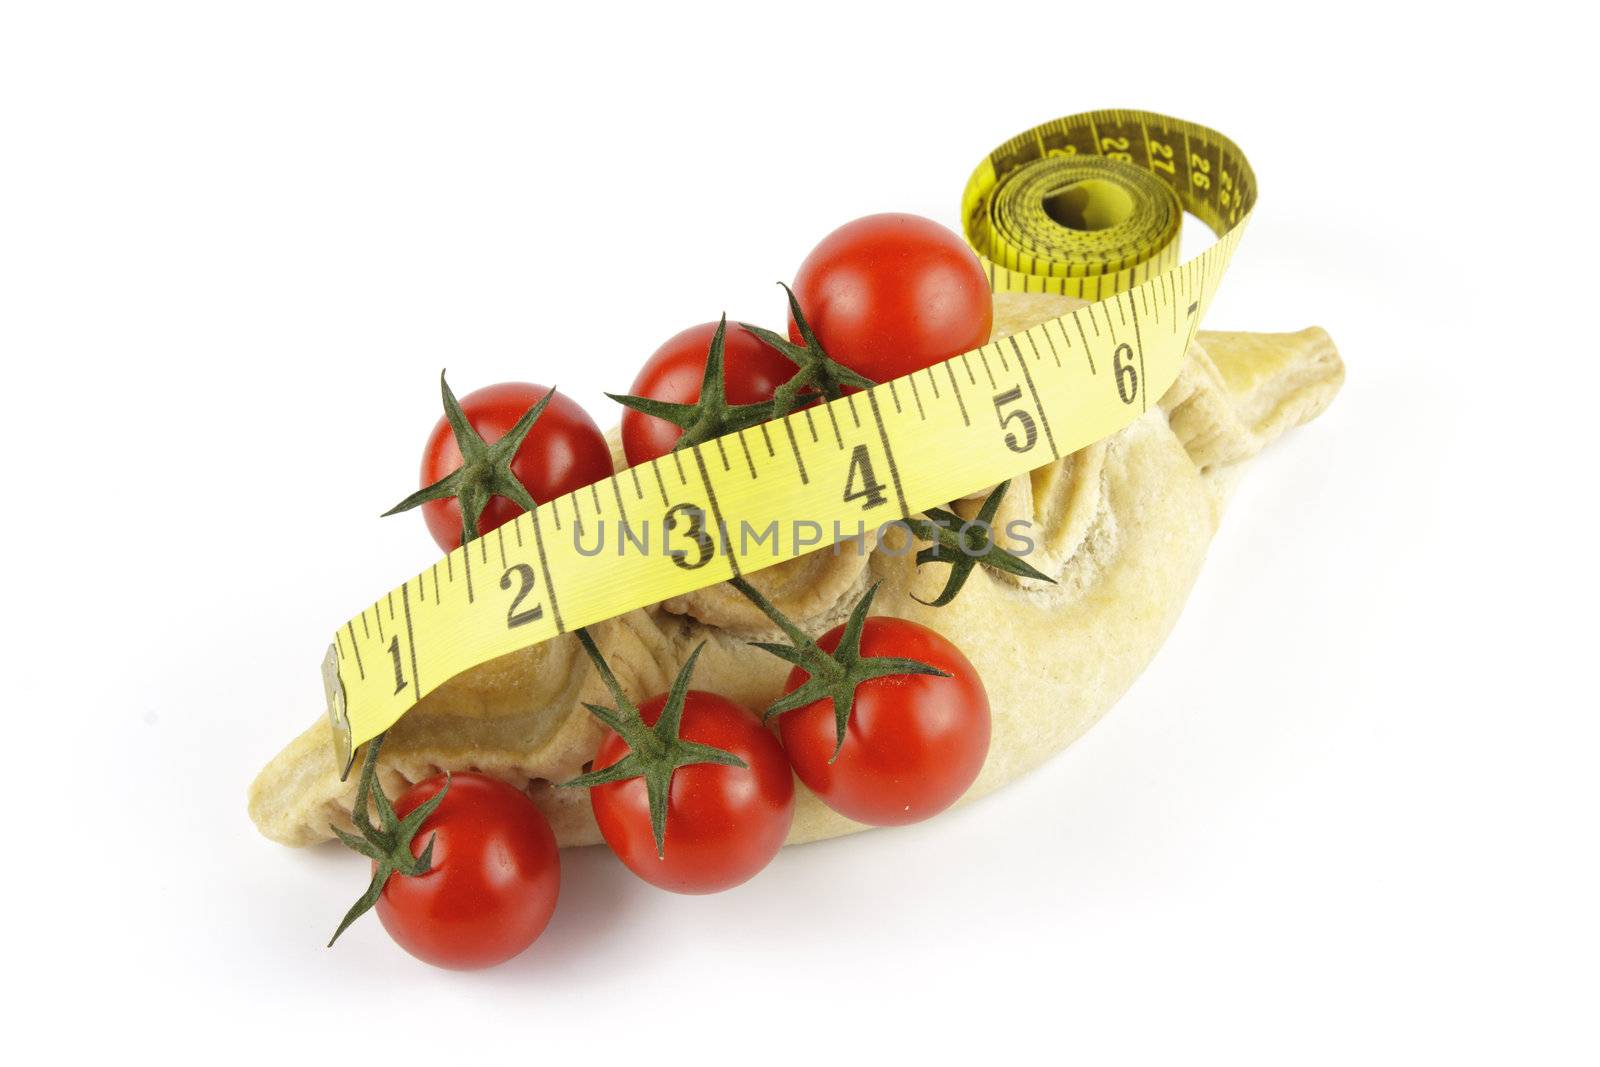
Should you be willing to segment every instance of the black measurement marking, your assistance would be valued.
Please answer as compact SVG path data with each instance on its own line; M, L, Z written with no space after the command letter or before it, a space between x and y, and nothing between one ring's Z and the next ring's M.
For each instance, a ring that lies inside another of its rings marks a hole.
M601 515L603 511L602 505L598 494L597 483L591 483L589 487L597 517Z
M435 600L436 604L442 604L442 597L438 573L437 561L431 569L434 581L435 591Z
M726 528L712 482L698 446L694 446L693 452L707 495L708 500L716 526L720 545L726 547L728 543ZM725 552L733 576L741 576L737 560L732 552Z
M902 412L900 400L898 396L895 380L891 379L888 384L891 398L894 403L896 413L899 414Z
M1046 339L1052 354L1053 359L1058 368L1062 366L1062 363L1047 324L1043 329L1043 333Z
M479 538L481 562L486 565L488 564L487 540L483 537Z
M644 499L644 493L641 481L637 472L637 467L630 467L629 472L636 490L636 494L641 501Z
M758 475L754 464L752 455L745 438L745 432L742 428L737 434L752 480L758 479Z
M1029 391L1031 395L1053 457L1059 459L1060 453L1055 444L1051 427L1038 392L1034 384L1014 334L1010 339Z
M964 426L970 426L970 421L963 397L959 391L957 380L950 363L946 360L945 365L949 376L951 387L957 401L962 418ZM930 367L930 379L932 376L932 372Z
M997 388L997 383L992 372L992 369L988 363L986 355L980 348L979 352L981 361L987 377L990 383L991 389Z
M542 537L542 531L537 508L531 515L536 549L547 594L558 633L565 633L566 631L559 608L555 587L552 581L546 553Z
M508 566L503 533L505 526L496 527L496 532L502 569Z
M683 464L681 451L674 450L671 454L674 460L675 465L680 478L680 483L687 486L687 477Z
M557 530L561 530L562 526L559 511L560 497L550 503L551 510L551 514Z
M652 459L650 463L651 468L655 475L662 503L667 504L670 500L661 474L659 470L659 464L658 459Z
M620 491L620 487L615 475L610 480L618 508L619 514L619 522L622 526L627 524L627 519L625 507Z
M364 666L352 622L347 622L347 628L350 635L352 648L354 651L359 673L361 679L365 680Z
M381 613L376 604L372 608L374 620L377 625L379 638L380 642L384 640L386 636Z
M1187 314L1192 316L1199 310L1199 302L1197 301L1191 303L1188 307Z
M469 604L475 603L475 598L470 561L470 551L467 546L462 546L461 552L463 559ZM554 512L554 506L552 503L552 512Z
M941 399L936 379L934 375L931 367L924 371L929 382L935 399Z
M1004 354L1004 350L997 347L996 351L1002 365L1002 370L1009 372L1009 365ZM1013 345L1015 348L1014 334L1013 336ZM1018 357L1020 360L1020 351L1018 351Z
M511 524L517 539L518 546L522 547L524 543L523 538L522 528L524 521L522 516L518 516Z
M793 454L795 458L799 475L803 485L809 485L809 478L806 471L793 427L793 416L784 419L783 424L786 430Z
M813 440L813 443L818 443L820 439L816 429L811 409L807 408L802 412Z
M775 458L775 450L766 421L759 424L763 439L770 458Z
M721 437L717 437L714 441L720 456L725 473L731 471L731 465Z
M915 375L908 378L910 385L920 418L925 422L926 416L920 396L920 394L917 389Z
M418 586L418 595L419 605L425 604L425 588L423 582L423 575L419 574L416 579Z
M855 394L847 394L845 398L851 414L854 426L859 429L861 426L860 416L856 406Z
M390 619L393 620L396 618L396 614L393 602L392 589L386 596L386 602L389 609Z
M871 412L878 429L881 444L890 469L891 477L902 516L906 519L910 517L899 474L897 461L892 450L878 403L875 389L867 392Z
M1031 330L1022 335L1029 341L1030 349L1034 354L1036 361L1042 362L1042 356L1038 349Z
M962 353L961 358L963 365L969 376L969 384L976 385L976 380L975 375L970 365L970 353ZM981 348L980 351L980 358L981 356Z
M405 586L402 586L402 600L411 668L412 680L416 687L416 691L420 697L423 691L418 670L416 648L408 593Z
M363 624L363 633L369 640L371 636L371 632L368 626L365 611L363 611L359 616Z
M447 580L453 583L454 579L453 570L453 562L451 554L447 554L445 559L447 570Z
M843 449L842 435L832 402L823 407L829 418L832 430L836 440L836 447Z
M1148 412L1148 381L1145 374L1145 365L1138 313L1130 292L1128 302L1135 335L1135 343L1138 353L1140 376L1142 385L1141 392L1141 412Z
M1092 353L1092 347L1085 333L1082 328L1082 321L1079 316L1074 315L1073 320L1077 326L1084 344L1084 349L1087 357L1091 375L1097 375L1097 371L1094 364Z

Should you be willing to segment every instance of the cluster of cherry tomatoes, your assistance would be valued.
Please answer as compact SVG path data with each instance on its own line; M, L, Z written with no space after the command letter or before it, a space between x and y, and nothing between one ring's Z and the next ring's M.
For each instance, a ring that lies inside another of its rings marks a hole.
M594 711L609 728L587 773L569 785L586 788L604 840L628 868L653 885L683 893L710 893L738 885L764 868L782 847L794 815L796 777L826 805L857 822L885 826L922 820L953 804L976 779L990 744L989 706L979 675L958 648L931 629L906 620L869 614L872 592L862 598L848 622L812 641L741 579L737 584L791 638L792 646L761 645L794 665L781 698L767 712L775 724L718 694L692 689L693 656L669 692L633 706L586 634L579 634L613 696L613 706ZM788 338L752 327L707 323L676 333L644 363L625 402L621 439L630 465L672 452L686 432L715 434L842 391L908 374L984 344L991 330L991 296L980 262L958 236L934 222L911 215L875 215L847 224L826 237L802 263L790 294ZM424 779L390 805L374 785L375 749L370 750L356 813L360 834L340 837L373 860L374 882L344 924L374 904L385 929L414 956L448 968L487 967L518 954L539 936L553 912L559 889L559 853L547 821L524 792L472 771ZM610 452L599 428L577 403L542 386L505 382L456 398L445 388L446 413L427 440L420 490L394 510L420 506L431 534L448 551L526 510L613 474ZM381 820L374 825L365 812L369 791ZM702 397L711 382L725 395Z

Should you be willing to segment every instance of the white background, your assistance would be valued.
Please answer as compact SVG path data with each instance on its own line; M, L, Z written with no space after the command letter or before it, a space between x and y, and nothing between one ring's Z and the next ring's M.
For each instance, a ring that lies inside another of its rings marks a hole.
M1593 696L1595 419L1594 130L1572 103L1594 84L1579 30L1534 3L1481 22L1466 8L1113 4L737 8L316 4L7 4L0 22L0 337L5 400L6 922L10 1036L109 1050L141 1036L176 1058L467 1057L491 1046L532 1064L575 1054L636 1059L653 1033L670 1061L703 1046L706 1060L1023 1053L1078 1062L1594 1062L1597 993L1597 702ZM1076 110L1145 106L1222 128L1248 150L1262 185L1258 213L1207 323L1214 328L1329 328L1348 362L1348 385L1326 416L1259 459L1241 486L1180 626L1136 687L1083 742L1001 795L920 826L787 851L751 885L715 898L676 898L639 884L602 850L566 855L559 914L533 951L489 974L453 975L414 963L368 918L332 952L322 942L365 878L364 862L335 848L291 852L259 838L244 814L244 789L260 765L320 711L317 664L332 626L434 554L420 520L376 516L411 488L443 365L460 391L507 378L557 383L610 423L605 399L665 336L718 314L779 324L781 279L832 226L871 210L908 209L954 224L961 183L986 150L1029 125Z

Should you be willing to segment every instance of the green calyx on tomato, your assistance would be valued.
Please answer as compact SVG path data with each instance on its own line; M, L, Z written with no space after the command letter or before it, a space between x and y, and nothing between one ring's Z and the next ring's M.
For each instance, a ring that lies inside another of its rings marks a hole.
M523 414L510 431L491 445L473 427L441 371L440 381L444 410L462 458L462 464L456 471L410 495L383 515L387 516L414 509L427 502L454 497L458 499L461 515L463 544L479 537L479 519L493 496L504 496L526 511L534 510L537 504L510 468L523 442L556 393L554 388Z
M449 775L438 793L400 819L376 779L377 760L383 739L381 734L368 742L365 759L352 812L352 820L360 832L359 836L330 827L342 843L374 862L374 872L368 889L346 914L328 944L329 948L353 922L377 903L391 874L417 878L431 871L434 842L432 837L419 856L412 853L412 841L422 824L439 806L449 788ZM373 826L368 810L369 795L377 809L381 826Z
M823 699L832 700L835 715L836 741L831 763L843 747L857 687L873 678L912 674L948 677L947 672L912 658L862 656L860 639L879 583L872 584L854 606L834 651L829 654L788 619L742 576L735 576L729 582L777 625L791 641L791 645L763 642L749 643L805 671L810 676L803 685L774 701L764 713L767 720Z
M708 441L720 436L754 426L773 417L771 401L745 404L731 404L727 398L724 367L726 318L724 313L710 343L698 398L695 403L675 403L644 396L605 394L610 398L631 409L680 427L684 431L672 447L674 451Z
M798 371L775 391L769 418L783 418L803 403L802 394L807 390L816 391L829 401L841 398L845 387L860 389L872 388L876 383L828 356L810 327L790 286L779 281L787 296L791 314L804 344L797 344L776 332L741 322L740 327L755 336L796 364Z
M923 513L928 517L905 520L908 527L916 538L933 542L931 546L918 552L916 562L918 566L932 562L947 562L951 568L945 588L934 601L918 601L930 607L942 607L951 602L960 591L977 565L1020 576L1055 583L1052 579L1013 554L1001 549L993 540L993 520L1011 481L1007 480L999 485L987 496L974 519L969 521L947 510L930 508Z
M723 749L682 739L679 733L691 677L704 643L696 647L676 676L663 707L653 727L645 724L637 706L628 698L587 631L581 627L574 632L608 688L616 705L615 709L586 703L589 712L626 742L630 752L617 762L562 783L562 787L588 787L635 778L644 779L649 803L652 831L658 857L664 857L668 799L673 775L679 767L709 763L745 768L745 761Z

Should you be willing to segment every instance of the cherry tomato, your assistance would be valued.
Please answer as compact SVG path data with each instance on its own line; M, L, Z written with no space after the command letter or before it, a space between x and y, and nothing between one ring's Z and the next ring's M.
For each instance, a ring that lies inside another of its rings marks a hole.
M863 656L909 657L943 670L950 676L894 675L870 679L857 688L843 746L832 764L837 737L834 707L830 700L818 701L781 715L778 732L797 775L828 807L856 821L873 825L899 825L923 820L952 805L975 781L987 755L991 728L989 701L976 669L953 644L931 629L909 621L888 617L870 617L864 625L861 646ZM817 641L825 651L834 651L844 628L841 624ZM789 676L785 692L793 692L809 677L798 667Z
M719 324L707 323L687 328L666 341L642 366L629 393L671 403L692 404L698 401L710 344ZM782 355L736 325L726 327L724 342L725 397L732 404L760 403L772 399L775 390L795 373L797 367ZM670 453L683 431L679 426L628 408L621 418L622 441L629 464L637 465Z
M793 286L800 307L821 346L832 359L878 383L908 374L987 343L992 325L992 300L987 277L975 254L957 234L926 218L903 214L877 214L845 224L824 238L801 264ZM797 344L802 338L791 315L788 333Z
M676 769L670 785L663 857L658 855L653 837L645 782L639 777L592 787L591 805L604 838L619 858L639 877L659 887L681 893L702 894L727 889L747 881L767 865L782 846L792 821L794 805L793 777L781 746L755 715L723 697L692 689L688 694L678 734L684 739L720 748L744 760L746 767L695 763ZM593 765L600 770L624 757L630 749L613 731L602 742ZM639 706L641 718L653 726L667 699L663 694Z
M509 784L471 771L452 774L449 788L438 808L424 821L412 841L413 855L419 855L434 840L430 872L419 876L391 875L375 907L382 923L393 939L414 957L443 968L472 969L493 966L522 952L543 932L556 906L560 883L558 846L547 820L529 797ZM423 780L406 791L393 806L401 818L439 792L446 780L442 774Z
M544 503L613 474L610 451L600 430L580 405L559 391L538 419L511 462L511 470L536 503ZM487 386L460 398L461 407L472 427L491 445L502 437L550 390L540 385L513 382ZM427 439L421 467L421 485L429 485L456 471L463 463L460 450L446 418L441 417ZM424 502L422 509L428 529L441 548L448 552L461 544L462 527L459 502L453 498ZM480 536L516 517L523 509L505 497L493 496L478 521Z

